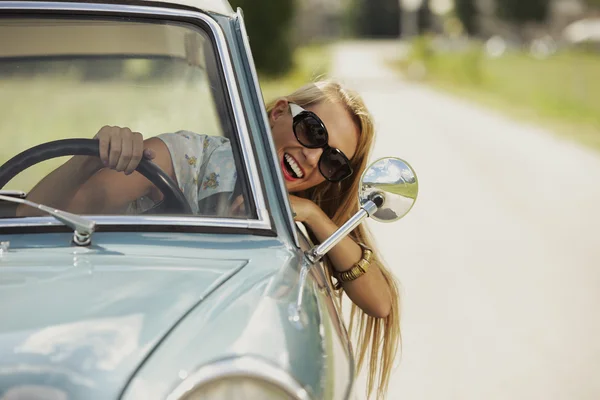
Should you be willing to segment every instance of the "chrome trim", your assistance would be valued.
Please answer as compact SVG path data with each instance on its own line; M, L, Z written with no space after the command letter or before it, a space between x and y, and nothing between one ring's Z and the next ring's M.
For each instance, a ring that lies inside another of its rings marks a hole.
M238 7L235 14L235 17L239 24L244 50L249 61L250 70L256 94L260 96L259 101L259 105L263 118L264 129L270 133L270 126L267 118L267 114L259 82L255 66L243 17L241 8ZM292 209L289 201L289 197L284 195L283 201L286 212L286 220L288 227L292 234L296 247L300 248L299 240L292 215ZM278 181L279 189L281 193L288 194L287 189L284 183L283 174L279 165L278 160L275 159L272 166L274 168ZM267 140L271 150L275 150L275 147L272 135L267 135Z
M75 11L113 13L121 15L125 13L144 15L152 15L166 17L189 18L199 20L207 24L216 39L217 50L219 59L224 67L224 75L228 92L231 99L235 125L242 150L243 160L251 190L251 194L256 205L257 219L240 221L224 218L206 219L199 217L178 218L178 222L169 219L167 224L188 225L187 220L192 218L198 220L191 226L208 226L203 221L210 224L218 222L219 226L231 226L268 230L273 229L265 200L263 188L260 183L255 155L252 150L249 132L245 120L240 95L237 89L238 83L234 73L228 45L225 39L225 35L219 24L209 16L200 12L172 9L159 7L113 4L87 3L43 2L15 1L11 2L0 2L0 10L46 10L71 12ZM10 223L12 219L7 220L8 225L3 224L4 220L0 219L0 227L27 226L34 226L39 224L33 219ZM113 216L110 220L112 224L124 224L119 217ZM128 217L136 219L134 224L142 224L144 221L143 217ZM153 222L160 222L156 218ZM46 223L43 225L54 225Z
M320 244L305 252L305 254L310 263L315 263L319 260L330 250L351 232L367 218L377 211L378 207L373 201L368 200L358 211L328 238Z
M86 215L86 217L95 221L98 226L107 225L132 226L133 225L171 225L175 226L208 227L240 228L247 229L256 228L255 224L256 220L227 218L215 218L195 216L191 216L187 217L183 216L161 216L157 215L151 216L117 216L95 215ZM38 226L65 226L50 217L28 217L26 223L23 223L23 218L6 218L0 220L0 229L4 228Z
M200 389L202 385L221 379L233 377L248 377L252 378L273 384L285 391L296 400L310 400L309 394L295 379L282 369L266 361L254 356L243 356L239 357L219 360L203 366L183 379L167 397L166 400L178 400L196 390Z

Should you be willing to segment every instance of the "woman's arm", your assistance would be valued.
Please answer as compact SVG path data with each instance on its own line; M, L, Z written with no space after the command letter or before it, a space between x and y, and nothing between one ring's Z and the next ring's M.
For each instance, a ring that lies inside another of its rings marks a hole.
M387 317L391 309L391 297L389 286L379 268L373 262L367 272L353 281L343 283L344 290L353 302L371 316L381 318ZM296 215L295 220L305 223L315 236L319 242L323 242L337 230L338 226L312 201L294 196L290 196L292 207ZM336 271L342 272L351 269L362 257L362 248L348 236L347 236L329 251L328 256Z
M40 181L27 196L29 200L77 213L110 213L120 211L130 202L142 196L147 195L160 198L160 194L146 178L134 171L144 154L156 163L174 179L174 174L170 154L166 146L161 140L154 138L144 141L142 135L127 128L111 127L103 127L95 137L99 139L100 157L75 156ZM17 210L17 215L22 216L36 215L36 210L20 206Z

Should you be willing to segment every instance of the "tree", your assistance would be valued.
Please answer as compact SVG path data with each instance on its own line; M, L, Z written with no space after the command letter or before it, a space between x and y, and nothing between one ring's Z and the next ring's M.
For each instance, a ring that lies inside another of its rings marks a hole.
M230 0L231 5L234 9L238 7L242 8L254 59L257 70L266 75L276 76L284 74L292 67L294 47L291 35L291 27L295 12L294 0Z
M589 7L596 8L596 9L600 8L600 0L586 0L586 4L587 3Z
M417 19L418 33L422 34L426 33L432 30L433 26L432 25L432 13L430 7L430 0L423 0L421 5L417 11Z
M500 17L521 26L529 22L544 22L548 16L549 8L549 0L497 0L497 12Z
M371 37L398 37L400 33L400 8L398 0L361 0L357 6L359 10L357 22L357 32L360 36Z
M455 12L457 17L461 22L465 30L468 35L474 35L478 33L477 26L477 21L478 11L474 0L455 0Z

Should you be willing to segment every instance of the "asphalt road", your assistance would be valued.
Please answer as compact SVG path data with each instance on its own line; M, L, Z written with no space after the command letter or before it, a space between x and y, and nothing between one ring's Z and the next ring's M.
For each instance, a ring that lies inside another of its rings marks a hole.
M403 355L392 375L388 398L414 400L492 400L497 399L526 400L600 400L600 154L560 138L540 128L515 121L480 106L423 86L404 82L386 68L383 59L398 51L398 45L386 43L350 43L337 46L334 56L334 75L361 92L377 121L378 136L374 157L398 156L410 162L418 174L420 189L417 204L408 216L393 224L369 223L388 262L402 284L402 310Z

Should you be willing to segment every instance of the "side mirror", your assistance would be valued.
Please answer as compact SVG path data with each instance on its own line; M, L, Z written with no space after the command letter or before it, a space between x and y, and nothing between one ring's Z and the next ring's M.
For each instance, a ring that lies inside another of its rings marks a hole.
M361 183L359 191L360 210L326 240L322 243L309 250L305 254L310 263L314 263L320 259L343 238L360 224L365 218L370 217L382 222L393 222L403 217L412 209L418 194L418 182L415 172L408 163L398 158L381 158L368 167L361 178Z
M393 222L405 216L411 209L416 201L418 193L418 181L415 173L411 166L403 160L389 157L377 160L368 167L362 176L359 192L359 198L361 206L365 205L368 201L374 199L382 202L378 205L377 210L370 217L379 222Z

